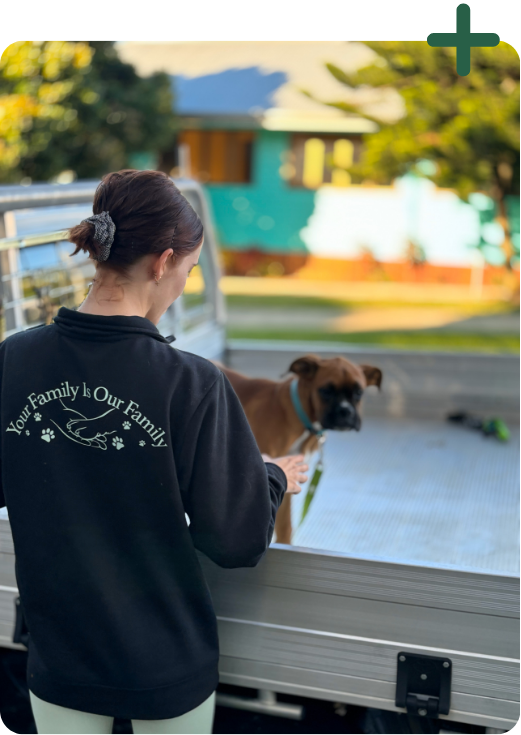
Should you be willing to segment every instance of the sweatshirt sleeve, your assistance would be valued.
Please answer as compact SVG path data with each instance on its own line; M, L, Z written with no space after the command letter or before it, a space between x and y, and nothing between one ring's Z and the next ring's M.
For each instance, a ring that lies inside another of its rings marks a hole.
M226 375L222 371L204 396L188 423L177 463L180 488L185 510L190 520L190 532L195 547L222 568L255 567L264 556L272 540L276 514L287 488L287 479L283 470L273 463L264 462L240 401Z

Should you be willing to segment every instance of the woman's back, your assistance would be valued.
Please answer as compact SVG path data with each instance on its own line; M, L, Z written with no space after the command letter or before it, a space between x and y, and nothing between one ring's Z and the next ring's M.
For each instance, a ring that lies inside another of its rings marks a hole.
M92 288L78 310L61 307L51 324L13 335L0 344L1 506L7 505L14 544L21 609L29 632L27 680L30 692L45 703L87 713L138 720L168 720L188 713L209 700L218 683L219 642L215 613L195 548L223 567L255 566L263 557L272 539L276 514L289 484L282 466L263 461L241 405L226 376L206 359L174 348L156 327L163 313L181 293L203 247L204 235L200 218L167 175L160 172L127 170L106 175L95 192L92 215L71 230L68 238L98 262Z
M41 699L69 708L133 719L168 719L190 711L217 688L219 649L215 614L194 546L223 567L255 566L264 555L272 538L275 515L287 485L282 468L263 462L237 396L222 371L204 358L173 348L149 318L137 316L102 316L61 307L53 323L8 337L0 346L1 400L0 404L2 483L14 540L17 580L29 637L28 684Z

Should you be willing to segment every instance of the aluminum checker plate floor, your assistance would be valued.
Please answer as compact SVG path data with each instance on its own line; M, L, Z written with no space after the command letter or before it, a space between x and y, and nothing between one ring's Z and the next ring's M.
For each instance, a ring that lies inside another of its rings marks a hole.
M519 429L512 430L511 441L504 443L473 430L445 422L366 417L360 432L345 433L329 431L324 450L324 472L305 521L297 528L308 483L303 486L301 493L292 496L293 545L348 554L357 558L519 576ZM312 476L317 459L315 454L309 463L308 477Z

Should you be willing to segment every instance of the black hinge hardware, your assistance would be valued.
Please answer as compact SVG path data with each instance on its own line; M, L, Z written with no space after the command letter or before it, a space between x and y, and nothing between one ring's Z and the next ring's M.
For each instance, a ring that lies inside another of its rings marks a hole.
M395 703L397 707L406 708L409 714L437 718L439 714L449 715L450 704L452 661L447 658L415 654L401 651L397 656L397 679Z

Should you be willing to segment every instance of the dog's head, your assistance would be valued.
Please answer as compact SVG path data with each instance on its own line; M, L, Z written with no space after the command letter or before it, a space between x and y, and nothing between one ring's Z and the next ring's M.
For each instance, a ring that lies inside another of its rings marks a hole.
M383 374L380 369L372 366L355 364L343 357L323 359L313 354L308 354L293 361L288 370L296 374L300 380L307 382L311 388L311 397L315 416L324 429L339 430L360 430L361 420L359 410L364 391L368 386L375 385L380 389Z

